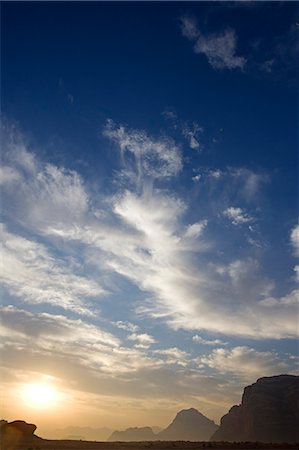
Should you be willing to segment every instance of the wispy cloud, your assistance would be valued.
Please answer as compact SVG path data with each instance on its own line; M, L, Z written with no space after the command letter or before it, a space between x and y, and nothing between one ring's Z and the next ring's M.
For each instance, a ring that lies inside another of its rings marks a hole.
M275 338L296 336L298 331L294 304L273 295L274 285L256 259L226 256L225 261L219 260L221 253L221 240L216 251L210 229L211 219L202 215L199 206L196 221L189 223L186 217L189 205L188 200L180 198L175 192L158 184L181 171L183 162L177 145L165 138L161 143L143 131L133 131L110 122L103 132L119 149L123 166L130 165L130 172L137 182L120 186L114 195L93 197L84 180L76 173L44 163L27 150L24 144L7 148L6 165L19 173L21 177L13 189L9 182L4 186L10 200L5 206L8 216L16 212L13 219L35 235L36 254L31 261L21 248L26 238L20 236L16 247L8 249L9 255L13 254L16 264L22 264L20 271L27 287L10 272L4 279L6 289L15 295L23 295L32 302L44 299L77 311L83 306L91 312L98 298L106 294L105 285L113 290L113 276L125 277L131 287L140 290L140 300L132 308L140 318L144 317L162 320L172 329L202 330L230 335L248 336L262 338ZM225 180L247 186L241 194L243 199L257 195L262 182L249 170L236 169L222 173L216 178L204 173L203 178L218 183ZM76 264L69 267L61 252L62 246L67 255L75 258ZM92 268L88 280L82 268L87 265ZM231 327L227 317L233 317L235 326ZM125 325L130 333L143 334L138 330L131 330ZM223 198L218 202L223 211ZM69 291L65 292L65 285L71 285ZM103 204L102 212L95 206ZM261 303L270 297L271 303Z
M82 314L89 315L93 313L88 305L88 298L99 298L106 292L96 281L70 271L68 261L61 259L55 259L44 245L11 233L7 230L5 226L1 225L0 232L2 245L3 257L5 260L5 264L1 266L0 279L3 285L7 288L10 295L14 295L26 302L34 304L46 303Z
M290 239L293 249L294 255L298 257L299 255L299 225L297 225L291 230ZM299 282L299 265L295 265L293 269L295 274L294 276L296 281Z
M152 336L146 333L133 333L127 337L129 338L127 339L138 342L135 345L136 348L142 348L147 349L153 344L157 342Z
M206 56L210 65L215 69L244 69L247 60L244 57L236 55L237 39L235 31L231 29L227 29L221 33L203 34L198 27L195 19L191 16L186 15L181 18L181 28L183 36L194 43L193 49L195 53L202 54Z
M290 237L292 246L293 246L295 256L299 256L299 225L297 225L292 229Z
M299 281L299 265L295 265L293 269L295 273L295 278L298 283Z
M203 147L202 143L201 145L200 135L203 131L203 127L198 124L199 123L193 122L192 126L187 124L188 123L183 123L182 126L182 134L187 141L189 145L190 148L194 150L201 150Z
M139 327L136 325L130 322L122 321L118 321L114 323L118 328L128 331L133 332L135 332L139 330Z
M190 359L190 355L187 352L180 349L176 347L170 347L172 348L161 349L155 350L154 353L163 356L161 357L165 357L164 362L171 365L173 364L177 364L180 366L186 367L188 364L188 360Z
M196 238L200 236L203 233L204 229L207 225L208 221L207 220L203 220L200 222L198 222L188 226L186 231L185 233L185 237L190 238Z
M243 209L239 207L234 207L232 206L223 211L223 215L229 219L231 220L232 224L236 226L246 224L244 223L252 222L253 218L246 213Z
M202 125L195 121L187 121L180 119L175 109L168 107L162 113L163 116L168 123L171 124L173 129L177 132L179 132L184 139L187 143L190 149L200 151L204 150L204 146L202 142L202 138L204 129Z
M194 342L205 345L212 346L226 345L228 344L219 339L205 339L199 335L198 336L197 334L192 337L193 342Z
M139 130L129 129L122 125L115 124L112 120L108 120L104 129L103 134L118 145L122 153L124 162L124 154L127 152L134 156L134 160L135 166L133 170L138 169L138 176L149 176L154 178L169 177L177 174L182 168L182 160L180 151L177 145L170 139L165 138L155 139L149 137L145 131Z
M297 364L293 361L286 357L282 361L277 353L268 351L258 351L252 348L245 346L240 346L230 349L219 348L214 350L208 355L200 359L201 363L220 372L225 373L237 374L249 382L253 382L262 374L265 376L277 375L283 372L293 371L298 372Z
M42 360L47 357L56 360L58 368L64 359L64 365L72 367L77 375L85 368L88 379L94 370L98 372L97 378L109 376L119 376L132 373L145 368L160 366L161 362L157 359L148 357L143 352L136 348L125 347L117 337L99 327L82 320L69 319L64 316L45 313L32 313L12 307L6 307L1 309L1 314L4 319L0 329L0 334L6 341L2 349L3 358L17 358L20 350L26 353L29 361L33 359ZM39 370L43 370L43 364Z
M203 179L207 180L213 183L226 183L228 192L237 189L240 197L249 202L253 202L257 200L263 187L270 181L270 177L268 173L255 171L245 167L229 167L220 169L220 168L207 169L203 170L202 175Z
M88 195L81 177L77 172L39 161L32 152L30 152L20 134L9 126L4 128L3 135L3 157L6 176L2 177L3 191L5 195L4 205L9 204L11 209L16 208L19 222L36 229L42 230L46 224L73 223L78 222L80 217L88 211Z

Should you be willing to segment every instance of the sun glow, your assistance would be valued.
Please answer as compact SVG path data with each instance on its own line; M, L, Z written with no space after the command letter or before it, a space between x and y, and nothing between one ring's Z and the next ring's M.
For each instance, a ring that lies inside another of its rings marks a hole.
M59 395L55 387L49 384L45 383L33 383L31 384L27 384L23 389L23 395L24 401L27 406L43 409L54 407L57 404Z

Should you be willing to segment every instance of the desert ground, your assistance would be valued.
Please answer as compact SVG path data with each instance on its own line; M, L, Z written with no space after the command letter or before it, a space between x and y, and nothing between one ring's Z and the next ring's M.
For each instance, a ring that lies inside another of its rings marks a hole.
M285 450L294 449L299 450L299 444L281 444L263 443L241 442L232 443L230 442L201 442L179 441L163 441L131 442L94 442L86 441L64 440L45 440L43 439L36 445L27 450L110 450L186 450L209 449L220 449L231 450L240 449L253 450L257 449L280 450Z

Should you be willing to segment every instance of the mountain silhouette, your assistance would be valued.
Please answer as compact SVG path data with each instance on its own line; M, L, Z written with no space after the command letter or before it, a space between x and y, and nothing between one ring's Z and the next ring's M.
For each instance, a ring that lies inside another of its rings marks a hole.
M212 421L206 417L194 408L179 411L172 423L165 429L155 434L151 427L135 428L129 428L123 431L114 431L109 438L108 441L150 441L159 440L164 441L187 440L191 441L202 440L209 440L212 434L217 430L218 426Z
M157 435L154 434L152 428L148 427L133 427L127 429L123 431L114 431L108 439L108 441L123 441L121 442L130 441L150 441L157 440Z
M289 375L280 375L278 376L266 377L258 379L256 383L246 387L243 394L241 404L237 406L233 406L228 413L222 417L220 427L211 438L211 441L249 441L272 442L299 442L299 376Z
M109 428L105 427L98 428L75 426L69 426L67 427L53 430L51 433L51 438L56 439L76 439L96 441L106 441L111 434L113 430Z
M197 410L193 408L183 410L178 412L175 418L171 424L165 429L161 432L156 435L159 440L166 440L173 441L178 440L201 441L205 441L209 440L213 433L217 430L218 426L211 420L206 417Z

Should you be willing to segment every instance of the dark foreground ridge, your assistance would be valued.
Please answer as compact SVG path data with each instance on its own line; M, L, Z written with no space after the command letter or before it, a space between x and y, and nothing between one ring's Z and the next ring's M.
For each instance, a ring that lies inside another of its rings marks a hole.
M246 441L277 442L299 442L299 377L291 375L281 375L277 376L260 378L257 382L245 388L240 406L233 406L228 413L222 417L220 427L210 439L214 441Z

